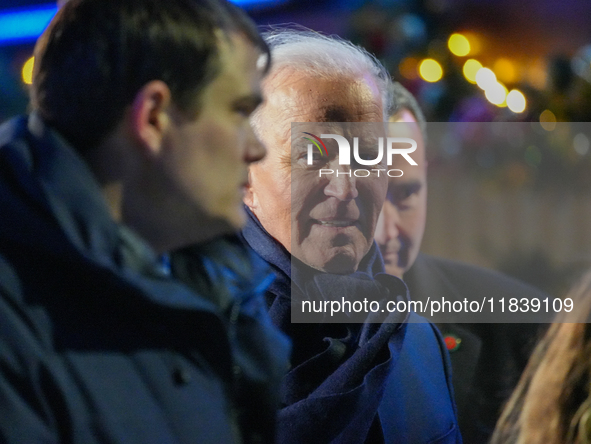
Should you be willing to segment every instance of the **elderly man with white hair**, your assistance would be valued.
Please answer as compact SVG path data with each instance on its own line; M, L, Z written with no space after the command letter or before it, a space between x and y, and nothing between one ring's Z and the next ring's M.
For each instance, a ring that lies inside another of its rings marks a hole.
M291 148L291 122L384 122L389 103L390 78L382 65L364 50L348 42L307 31L277 30L264 36L272 51L273 67L262 86L266 101L252 119L255 131L268 150L267 158L250 166L245 200L250 219L242 233L246 243L274 269L277 278L267 291L266 297L271 318L293 341L291 367L283 381L278 443L460 443L447 353L437 328L411 312L407 322L350 324L304 324L290 322L292 289L308 297L310 292L347 292L354 289L382 291L406 298L407 288L397 277L381 275L385 267L372 237L386 193L386 179L364 179L345 174L323 177L303 173ZM297 281L305 273L314 278L307 282Z

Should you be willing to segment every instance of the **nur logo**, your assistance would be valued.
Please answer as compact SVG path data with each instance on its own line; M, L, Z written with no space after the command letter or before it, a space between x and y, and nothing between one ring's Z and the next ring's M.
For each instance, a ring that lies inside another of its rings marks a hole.
M315 140L313 140L307 137L303 138L311 142L317 147L323 157L324 153L325 154L328 156L327 148L326 147L320 138L312 134L307 132L303 132L303 134L306 134L313 137ZM308 164L311 165L310 158L311 145L307 145L309 146L308 155ZM318 143L319 142L320 143L324 149L324 152L323 152ZM316 142L317 139L318 142Z
M400 155L411 165L415 166L418 164L408 155L417 149L417 143L414 139L397 137L379 137L377 150L375 158L371 159L361 158L359 151L359 137L353 137L353 155L355 162L359 165L371 166L380 164L386 154L387 161L387 165L391 167L393 155ZM303 138L309 141L307 153L307 165L314 165L313 152L314 145L319 151L321 156L328 155L328 151L325 144L321 139L334 139L338 145L338 149L339 165L351 165L351 146L348 140L343 136L335 134L321 134L319 138L313 134L306 132L302 133L312 137L313 139L304 136ZM388 176L393 177L399 177L403 175L402 170L396 169L392 169L387 172ZM354 173L358 177L366 177L371 174L369 170L355 169L361 173ZM336 172L331 169L320 169L319 175L332 174ZM394 148L393 144L401 144L409 146L408 148ZM379 177L380 171L387 171L384 169L379 168L370 170L376 172ZM336 171L337 176L340 174L352 175L350 171L340 172ZM396 175L390 175L391 171L396 173Z

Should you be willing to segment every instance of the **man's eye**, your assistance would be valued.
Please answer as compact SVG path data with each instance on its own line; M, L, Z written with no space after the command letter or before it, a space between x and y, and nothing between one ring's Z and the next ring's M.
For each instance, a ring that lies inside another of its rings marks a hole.
M414 194L412 190L408 189L401 189L403 190L398 190L395 194L395 198L398 200L405 200L412 196Z
M249 106L236 106L234 109L234 111L242 116L247 118L252 114L253 110L253 108Z
M249 117L257 108L262 102L262 97L255 95L240 98L234 101L232 105L232 111L244 117Z
M389 188L387 197L389 201L396 205L400 205L404 204L408 205L412 203L412 199L416 197L420 190L421 187L418 183L417 185L401 186L395 186Z
M317 151L312 151L311 155L308 154L308 152L301 153L297 158L298 163L314 167L314 166L318 166L323 165L326 161L327 157L323 155Z

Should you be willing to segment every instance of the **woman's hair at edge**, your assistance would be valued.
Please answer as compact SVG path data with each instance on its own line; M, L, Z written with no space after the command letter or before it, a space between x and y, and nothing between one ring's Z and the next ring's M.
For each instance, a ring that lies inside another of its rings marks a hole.
M363 48L337 36L327 36L300 26L273 27L261 33L271 50L273 62L272 69L274 73L286 68L291 68L315 77L330 78L341 76L354 76L368 73L372 75L381 94L384 112L384 121L387 121L392 95L391 86L392 80L386 68L371 54ZM260 107L250 119L257 134L261 132Z
M80 152L97 146L116 126L140 89L149 81L162 80L170 88L173 102L181 111L196 116L200 108L201 93L220 71L217 29L227 35L233 32L241 34L267 56L267 69L270 62L269 49L258 33L254 24L241 9L224 0L69 0L63 4L34 47L35 63L30 106L60 132Z
M573 309L571 313L561 312L536 348L513 394L507 404L498 422L491 443L496 444L579 444L591 442L591 329L588 323L591 310L591 272L590 270L566 296L573 299Z

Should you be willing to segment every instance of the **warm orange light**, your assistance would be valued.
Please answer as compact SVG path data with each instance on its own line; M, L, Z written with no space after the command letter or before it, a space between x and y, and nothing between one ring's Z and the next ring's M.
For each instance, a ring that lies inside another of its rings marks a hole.
M542 128L546 130L547 131L552 131L555 129L557 120L556 121L556 117L553 112L547 109L540 114L540 118L539 118Z
M511 83L515 82L517 78L517 74L516 69L514 63L510 60L506 58L500 58L496 60L493 66L493 70L497 76L500 80L507 83Z
M417 72L418 60L413 57L407 57L401 61L399 65L399 70L401 75L407 79L412 80L416 79L418 75Z
M463 32L463 34L467 39L469 41L470 47L470 53L472 56L476 55L480 53L482 49L482 41L481 37L477 34L473 32L467 31L468 32Z
M545 60L539 58L529 62L528 66L527 77L530 83L535 87L539 89L545 88L547 81L547 69Z

